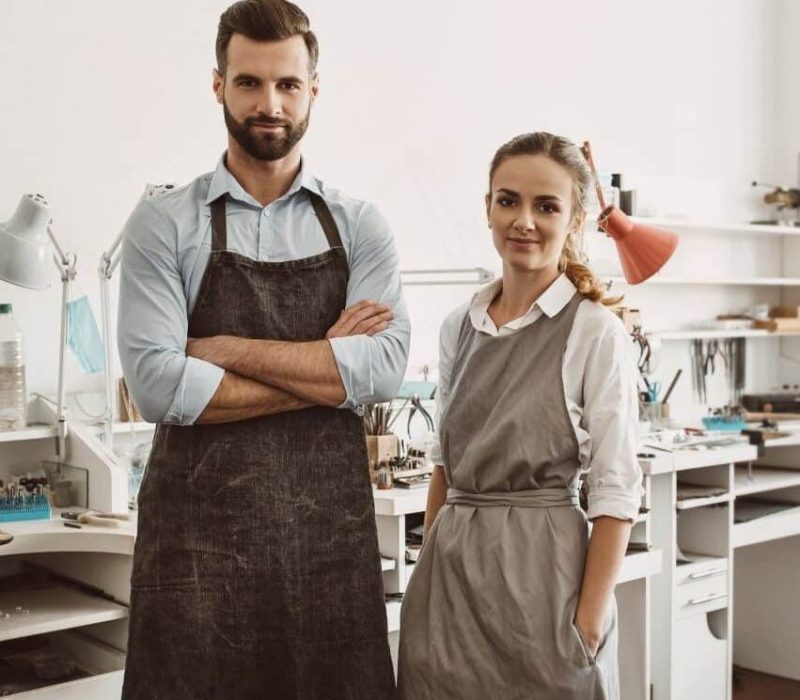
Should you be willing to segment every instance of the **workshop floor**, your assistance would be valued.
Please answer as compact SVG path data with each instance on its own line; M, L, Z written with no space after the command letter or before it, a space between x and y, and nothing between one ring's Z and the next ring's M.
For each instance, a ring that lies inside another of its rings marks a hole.
M733 700L800 700L800 682L737 667L734 669Z

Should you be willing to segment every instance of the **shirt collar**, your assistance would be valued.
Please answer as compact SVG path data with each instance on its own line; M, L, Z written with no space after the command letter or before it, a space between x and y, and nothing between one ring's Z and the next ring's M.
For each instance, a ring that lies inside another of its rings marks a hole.
M566 275L562 273L533 303L524 316L507 324L511 328L518 326L517 322L529 316L538 308L541 312L551 318L558 314L569 302L576 292L576 288ZM488 314L488 308L502 286L502 277L482 286L475 294L470 305L470 317L474 327L480 330L484 327L484 322Z
M540 296L534 304L539 306L543 313L551 318L557 315L570 302L577 290L566 274L562 273Z
M225 164L226 152L221 156L211 179L207 195L204 203L208 205L226 193L232 198L263 209L260 203L244 190L240 184L227 168ZM301 161L300 170L287 191L280 199L287 198L304 188L322 196L320 184L308 167L304 157Z

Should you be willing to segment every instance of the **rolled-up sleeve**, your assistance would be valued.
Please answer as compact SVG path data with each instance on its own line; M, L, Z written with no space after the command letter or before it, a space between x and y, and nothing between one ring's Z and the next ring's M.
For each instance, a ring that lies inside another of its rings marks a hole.
M330 339L336 363L348 397L340 408L357 409L360 405L387 401L395 397L405 375L410 341L410 323L402 292L397 254L392 235L385 219L373 205L365 204L360 212L351 246L350 271L347 294L347 307L368 299L385 303L393 309L394 317L387 329L371 337L364 335Z
M591 453L587 481L589 486L588 507L588 519L607 516L625 520L634 520L637 516L643 491L641 486L642 474L637 457L638 439L638 404L636 371L630 351L630 340L619 320L610 316L592 351L588 355L583 384L584 404L582 426L590 435Z
M118 314L118 345L123 372L134 403L146 421L190 425L196 421L216 391L224 373L223 369L205 361L185 356L188 328L187 303L179 268L175 227L156 208L150 200L138 204L126 224L123 236Z

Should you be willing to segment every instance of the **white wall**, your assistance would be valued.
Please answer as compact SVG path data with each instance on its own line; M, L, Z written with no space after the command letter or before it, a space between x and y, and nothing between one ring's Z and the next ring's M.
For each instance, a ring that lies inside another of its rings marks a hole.
M787 0L675 0L671 2L564 0L550 3L497 0L491 4L433 0L389 4L358 0L310 1L304 5L320 38L322 89L304 151L320 176L355 195L376 200L392 222L404 267L496 266L482 210L487 164L496 146L526 130L549 129L579 139L591 138L601 169L622 172L648 213L744 221L759 213L758 198L748 182L785 177L783 149L791 125L776 98L789 85L789 68L776 51L776 33L786 45L795 33L781 20L788 16L797 28L797 5ZM210 88L216 20L228 2L218 0L113 2L106 0L3 0L0 10L0 115L0 220L9 217L21 192L42 191L54 207L56 235L79 255L80 285L97 302L96 268L100 254L119 229L146 182L183 181L213 168L225 142L224 124ZM1 300L12 300L28 340L30 387L50 391L55 385L58 293L23 292L0 282ZM435 361L436 328L445 312L469 293L469 289L408 289L414 330L411 368ZM96 379L77 382L74 364L70 385L97 386Z

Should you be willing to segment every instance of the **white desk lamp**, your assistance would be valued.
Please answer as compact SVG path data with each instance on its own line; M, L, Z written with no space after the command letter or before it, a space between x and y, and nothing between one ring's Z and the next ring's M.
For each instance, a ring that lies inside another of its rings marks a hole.
M113 426L115 411L115 400L114 381L112 365L112 346L113 340L111 336L110 301L109 284L115 270L120 262L121 251L120 249L125 231L119 233L108 250L102 254L98 270L100 282L101 310L101 322L105 356L104 369L104 379L106 398L106 405L103 424L103 441L110 450L113 443ZM163 184L159 185L147 184L140 198L140 202L174 188L175 184Z
M74 253L64 252L59 245L50 227L52 220L50 208L43 196L27 194L22 197L12 218L0 224L0 248L3 252L0 258L0 279L20 287L41 290L49 287L47 264L48 251L47 237L55 250L53 259L59 271L62 283L61 317L57 411L57 456L64 462L67 430L65 400L65 358L67 342L67 306L70 282L76 278L76 257Z

